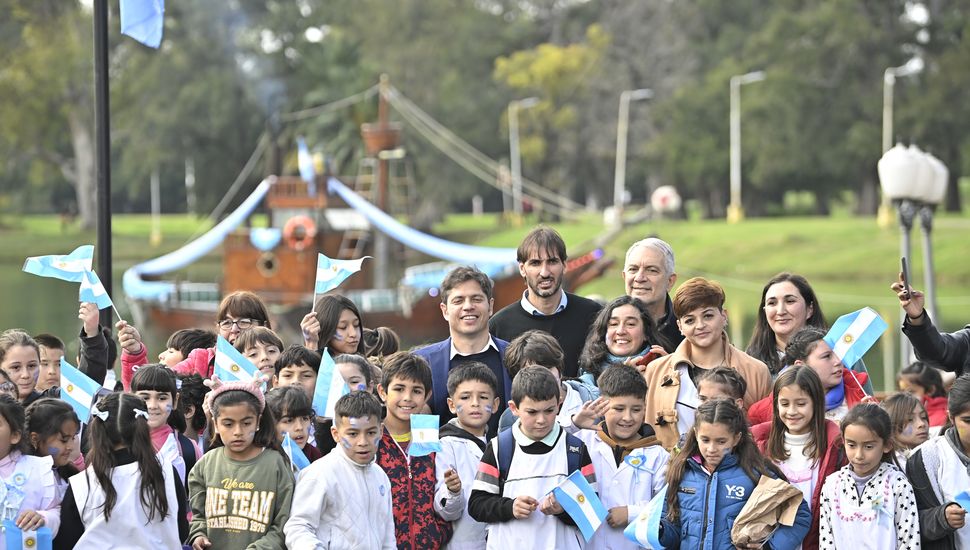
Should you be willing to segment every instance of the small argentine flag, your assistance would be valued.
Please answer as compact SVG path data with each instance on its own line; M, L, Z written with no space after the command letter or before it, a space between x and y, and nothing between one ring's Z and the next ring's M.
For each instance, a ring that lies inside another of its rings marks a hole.
M659 539L659 530L664 502L668 488L664 486L641 512L624 530L624 535L629 539L647 548L662 549Z
M95 397L102 386L67 362L61 357L61 377L60 381L61 391L60 398L72 406L82 423L88 422Z
M257 367L232 346L224 337L218 336L217 340L214 370L214 374L218 376L221 381L228 382L242 381L246 382L251 381L261 374Z
M607 512L595 491L585 478L581 470L576 470L560 483L553 491L556 500L574 521L588 543L607 516Z
M52 546L52 533L49 527L44 526L40 527L36 530L24 531L17 527L13 520L3 520L4 541L7 550L51 550Z
M304 138L301 136L297 138L298 152L298 165L300 176L307 184L308 195L312 197L316 195L316 177L313 158L309 151Z
M288 434L289 433L284 433L284 438L282 444L283 449L286 453L290 460L294 473L298 472L309 466L310 462L304 453Z
M825 342L831 347L836 356L840 358L845 366L849 368L861 359L887 329L888 325L873 308L866 307L857 311L839 317L824 338Z
M439 415L412 414L410 418L411 430L411 441L408 447L408 454L411 456L425 456L435 452L441 451L441 446L439 438Z
M324 349L314 391L312 406L317 415L331 419L335 417L335 404L340 397L351 392L349 388L341 375L327 349Z
M361 270L363 260L371 258L369 255L355 260L337 260L331 259L323 254L318 254L318 261L314 294L323 294L338 286L351 275Z
M32 257L27 258L22 268L24 272L46 277L51 277L73 282L81 282L85 271L90 271L92 268L94 245L83 245L66 255L52 255Z
M99 309L105 309L114 306L97 274L93 271L84 271L80 286L79 295L79 301L84 302L95 303Z

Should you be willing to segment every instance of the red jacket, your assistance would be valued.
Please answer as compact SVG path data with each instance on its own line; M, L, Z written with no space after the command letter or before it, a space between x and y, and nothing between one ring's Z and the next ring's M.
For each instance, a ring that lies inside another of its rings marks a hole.
M801 545L802 550L818 550L819 544L819 530L821 495L822 488L825 480L828 476L843 467L847 462L839 426L830 420L825 420L827 445L821 459L816 484L813 491L811 508L812 516L812 523L807 535ZM765 453L766 446L772 423L768 421L753 426L752 431L753 438L761 451Z
M391 483L392 501L397 547L401 550L435 550L445 547L452 535L452 524L439 517L434 508L434 502L436 487L435 454L419 457L407 456L385 428L377 453L377 462L387 475Z
M172 368L177 374L188 375L198 373L204 380L212 377L212 364L215 354L215 348L198 348L190 351L189 356ZM131 383L135 371L141 366L148 364L147 357L148 353L147 348L143 343L140 353L131 354L123 350L121 355L122 369L122 383L125 391L130 391Z
M947 421L947 414L948 400L947 396L935 397L924 396L923 400L923 404L928 415L930 427L934 427L943 426Z
M843 383L845 387L845 400L847 405L850 409L860 402L867 396L863 388L868 379L867 373L862 373L843 368ZM773 394L771 394L752 405L748 410L748 417L750 425L754 426L766 422L771 422L773 415Z

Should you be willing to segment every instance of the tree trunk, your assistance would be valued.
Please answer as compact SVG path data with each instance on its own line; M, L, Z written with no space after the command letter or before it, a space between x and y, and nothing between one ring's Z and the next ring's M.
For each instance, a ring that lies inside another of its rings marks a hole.
M879 203L878 181L875 175L875 169L866 174L857 193L857 206L856 213L860 215L875 215L877 211Z
M80 225L82 229L90 230L95 228L97 215L97 194L94 163L95 154L90 125L86 123L78 105L73 105L68 108L67 116L71 134L71 139L74 156L74 179L73 184L75 188Z

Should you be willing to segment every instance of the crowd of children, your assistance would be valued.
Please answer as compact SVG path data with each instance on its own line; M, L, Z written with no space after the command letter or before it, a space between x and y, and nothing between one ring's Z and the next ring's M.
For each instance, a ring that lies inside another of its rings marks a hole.
M771 370L727 342L723 290L715 282L694 278L680 287L671 304L685 342L670 355L658 344L666 341L640 299L624 297L607 305L591 325L576 377L570 377L559 340L540 330L527 330L503 346L502 362L511 382L509 403L502 403L503 385L491 366L473 360L454 367L439 381L423 355L403 350L393 330L365 328L355 303L337 294L322 295L301 323L303 341L287 346L272 329L267 308L256 294L238 291L223 299L214 330L186 329L173 333L153 364L137 328L121 320L116 327L122 369L117 387L92 396L90 419L82 419L60 396L60 360L66 345L55 336L12 329L0 334L0 507L5 530L51 530L54 549L110 547L220 549L372 549L641 548L623 530L652 514L658 520L651 539L664 548L882 549L887 548L970 548L966 516L970 493L970 375L958 377L948 392L938 370L918 361L900 372L899 391L878 403L868 389L866 373L845 368L818 328L809 325L787 336L781 368ZM802 493L789 518L755 542L734 542L735 521L763 480L775 480ZM589 540L552 491L576 471L598 494L607 516ZM101 384L112 367L114 345L96 325L95 307L81 304L81 370ZM226 338L263 376L249 382L224 382L214 375L217 337ZM327 354L350 391L336 402L332 419L314 409L314 395L323 355ZM428 413L439 400L451 415L442 418L437 453L413 452L423 439L412 428L412 415Z

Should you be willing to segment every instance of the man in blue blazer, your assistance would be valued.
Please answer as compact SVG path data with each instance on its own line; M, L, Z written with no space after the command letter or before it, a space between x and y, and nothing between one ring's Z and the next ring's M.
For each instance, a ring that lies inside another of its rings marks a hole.
M463 363L474 361L484 363L494 372L499 383L499 410L493 411L492 418L489 423L493 433L511 395L511 381L503 364L503 356L508 343L489 334L488 324L493 312L493 283L486 274L474 267L462 266L455 268L446 275L441 285L441 309L444 319L448 322L450 337L443 341L428 345L414 351L429 362L432 371L433 389L430 404L432 413L439 415L442 426L454 417L447 405L448 392L447 381L450 370Z

